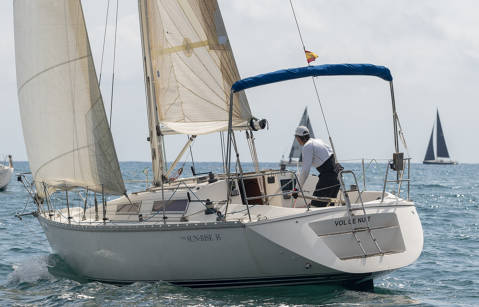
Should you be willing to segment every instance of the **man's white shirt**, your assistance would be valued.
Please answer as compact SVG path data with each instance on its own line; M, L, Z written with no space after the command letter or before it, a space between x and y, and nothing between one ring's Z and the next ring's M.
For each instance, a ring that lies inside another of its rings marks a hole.
M324 142L320 139L316 139L310 138L304 145L302 151L302 167L301 172L299 178L299 183L302 188L309 174L311 167L320 167L333 153L332 148L328 144Z

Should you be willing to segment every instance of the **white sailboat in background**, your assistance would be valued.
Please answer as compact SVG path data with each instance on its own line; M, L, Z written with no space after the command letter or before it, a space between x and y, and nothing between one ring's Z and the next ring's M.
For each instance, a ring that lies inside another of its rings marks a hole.
M107 120L93 62L80 0L15 0L14 5L15 35L18 93L23 129L33 181L25 175L20 175L36 206L33 214L38 220L54 252L64 259L76 272L90 279L110 282L163 281L188 287L215 288L342 282L371 287L373 277L413 263L420 255L423 244L422 228L414 203L409 200L408 160L399 151L398 118L396 114L391 75L387 68L368 64L345 64L312 66L279 71L240 80L217 1L139 0L149 130L154 176L153 186L146 190L127 194ZM299 192L298 205L289 196L295 172L259 169L253 133L265 125L253 117L244 90L250 87L296 78L323 75L369 75L384 79L390 83L393 108L395 151L391 164L396 172L393 182L386 173L383 191L362 191L347 188L343 177L355 178L353 171L342 171L339 176L342 191L339 198L330 198L330 207L314 208L309 205L316 177L311 176ZM214 132L227 132L224 173L169 180L169 175L194 137ZM169 170L165 164L164 141L167 134L185 134L191 136ZM239 131L245 131L256 168L255 172L243 172L236 140ZM385 191L390 182L396 183L396 196ZM122 196L108 202L105 194Z
M289 154L288 160L281 159L280 164L281 167L292 166L298 166L302 164L302 148L299 144L295 137ZM314 132L312 127L307 109L307 107L305 107L300 121L298 126L303 126L307 127L309 131L312 138L314 138Z
M450 158L445 139L440 119L438 110L437 109L436 121L436 125L433 124L433 126L430 137L427 149L424 160L423 159L423 164L431 164L446 165L457 164L457 161L454 161ZM434 146L434 132L436 126L436 140L437 156L435 155Z
M11 155L8 155L8 164L0 162L0 191L2 191L6 189L9 183L14 172L14 169Z

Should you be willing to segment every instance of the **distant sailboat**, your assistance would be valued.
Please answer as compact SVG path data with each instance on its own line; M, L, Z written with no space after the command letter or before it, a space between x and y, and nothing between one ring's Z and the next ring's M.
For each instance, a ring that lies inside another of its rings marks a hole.
M449 153L447 148L443 131L442 126L440 120L439 113L437 110L437 116L436 120L437 124L436 141L437 152L437 156L435 155L433 142L434 138L434 124L433 126L430 137L426 153L423 164L457 164L457 162L450 159Z
M292 146L290 152L288 160L281 159L280 164L282 166L292 166L298 165L302 163L302 149L295 137ZM298 126L306 126L310 132L311 137L314 138L314 134L309 117L308 111L306 106L305 108Z
M8 165L5 163L1 163L0 161L0 191L2 191L6 189L14 172L13 164L11 155L7 155L9 160Z

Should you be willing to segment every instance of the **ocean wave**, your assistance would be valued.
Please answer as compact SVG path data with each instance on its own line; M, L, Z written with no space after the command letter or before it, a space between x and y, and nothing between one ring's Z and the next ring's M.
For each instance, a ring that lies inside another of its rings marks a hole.
M432 188L449 189L451 189L451 186L441 184L437 183L417 183L412 185L412 187L416 189L419 188L429 189Z
M26 283L32 283L36 282L40 280L49 280L55 278L48 272L48 258L47 254L42 256L37 256L25 258L22 262L13 266L13 272L10 273L7 278L7 283L10 285L18 285Z

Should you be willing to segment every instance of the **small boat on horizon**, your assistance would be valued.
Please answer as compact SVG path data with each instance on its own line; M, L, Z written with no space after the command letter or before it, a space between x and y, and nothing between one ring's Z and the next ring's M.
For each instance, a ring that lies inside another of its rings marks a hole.
M437 124L433 126L430 137L425 157L422 164L430 164L453 165L458 164L458 162L454 161L450 158L446 143L440 119L438 109L437 111L436 122ZM434 147L434 132L436 126L436 149L437 155L435 154Z

